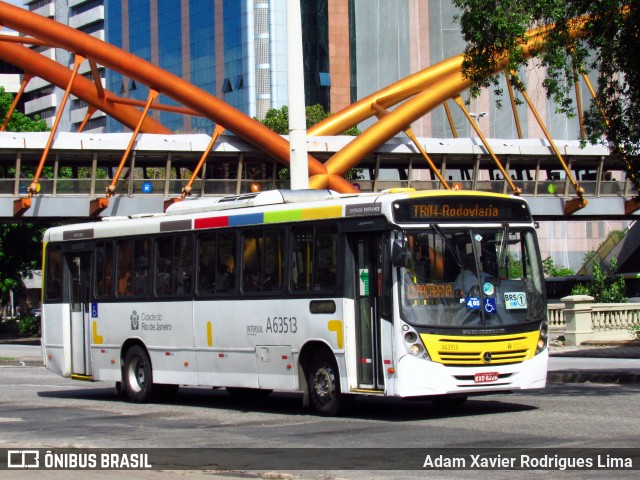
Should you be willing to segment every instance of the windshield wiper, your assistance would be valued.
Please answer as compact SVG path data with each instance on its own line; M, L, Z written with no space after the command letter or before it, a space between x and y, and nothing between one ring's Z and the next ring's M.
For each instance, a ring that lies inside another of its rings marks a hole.
M455 260L458 265L461 269L463 265L461 258L460 258L457 250L453 244L452 244L450 239L443 233L439 226L435 224L430 225L445 242L448 248L454 256Z
M504 227L503 236L498 257L498 266L500 267L504 265L508 248L509 228L508 224L505 224Z

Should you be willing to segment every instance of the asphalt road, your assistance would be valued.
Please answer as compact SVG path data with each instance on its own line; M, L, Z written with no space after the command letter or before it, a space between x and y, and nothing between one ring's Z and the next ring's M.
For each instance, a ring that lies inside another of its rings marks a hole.
M222 390L202 388L182 388L174 402L138 405L119 401L110 384L77 382L59 377L39 366L1 366L0 374L0 448L130 448L134 449L187 447L200 448L225 447L248 452L247 448L414 448L423 449L491 447L501 449L591 449L636 447L640 439L640 424L633 406L639 404L640 385L574 384L552 384L544 391L472 398L459 410L443 411L426 402L411 402L392 399L362 399L357 401L349 415L341 418L322 418L302 410L300 395L277 393L258 401L240 403ZM526 478L542 472L514 471L365 471L318 471L306 472L282 470L278 472L216 472L223 478L307 478L311 479L358 478ZM77 472L79 478L150 478L215 478L212 471L189 471L167 472L141 472ZM553 472L571 478L636 478L637 471L606 470ZM0 471L0 478L30 478L39 472ZM49 472L47 478L75 478L71 472ZM327 458L327 470L332 460Z

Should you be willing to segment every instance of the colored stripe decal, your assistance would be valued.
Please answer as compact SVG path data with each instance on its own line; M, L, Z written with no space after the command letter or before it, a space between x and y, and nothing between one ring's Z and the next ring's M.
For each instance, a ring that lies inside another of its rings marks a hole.
M233 216L228 217L229 226L236 226L256 224L260 224L264 223L264 213L256 213L254 214L249 214Z
M329 218L342 217L342 206L333 206L331 207L326 207L318 208L306 209L302 211L302 219L305 220L318 219Z
M177 221L164 221L160 223L160 231L163 232L174 231L187 230L191 230L191 220L179 220Z
M277 223L291 221L297 221L302 220L302 210L298 209L299 210L291 210L285 211L271 212L265 213L264 217L265 223Z
M194 229L217 228L231 226L256 225L262 224L275 223L342 217L343 213L342 206L327 207L304 209L295 209L282 211L248 214L203 218L194 220Z
M194 223L194 228L196 229L209 228L224 227L228 226L228 216L222 217L215 217L196 219Z

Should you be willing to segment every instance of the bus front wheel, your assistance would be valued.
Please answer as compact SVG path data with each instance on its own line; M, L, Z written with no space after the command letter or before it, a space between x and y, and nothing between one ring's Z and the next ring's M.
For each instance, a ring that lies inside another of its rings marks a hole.
M124 361L123 380L126 395L129 400L136 403L147 403L151 398L153 388L152 373L152 369L150 359L146 351L137 344L127 350Z
M333 416L338 415L343 412L349 402L347 396L340 392L340 385L339 374L335 360L329 352L325 351L319 351L313 358L310 364L308 379L308 384L310 400L312 406L316 413L325 416Z

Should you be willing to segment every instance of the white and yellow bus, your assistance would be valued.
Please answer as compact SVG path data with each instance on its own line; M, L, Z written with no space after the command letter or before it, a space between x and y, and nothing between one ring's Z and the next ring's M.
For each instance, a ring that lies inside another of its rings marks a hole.
M77 379L116 382L117 388L133 402L145 402L159 395L176 393L179 385L224 387L233 395L261 395L275 390L300 392L318 414L336 415L357 395L430 398L435 404L459 405L469 396L545 387L548 361L546 303L542 268L534 225L526 202L520 198L490 193L398 190L349 196L329 191L297 191L275 190L236 196L189 200L172 205L166 213L103 219L99 222L49 228L44 237L43 352L46 366L60 375Z

